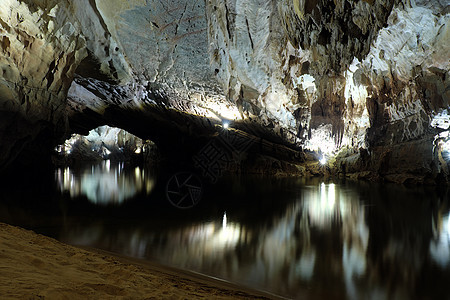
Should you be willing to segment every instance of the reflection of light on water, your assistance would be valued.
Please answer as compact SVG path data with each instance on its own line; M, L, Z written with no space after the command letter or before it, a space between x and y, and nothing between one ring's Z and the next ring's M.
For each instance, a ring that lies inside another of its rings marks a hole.
M447 217L447 235L449 241L450 239L450 213Z
M236 224L231 223L229 224L228 225L226 211L223 216L222 227L219 233L216 238L216 241L217 245L221 246L225 246L234 247L237 243L239 239L241 228Z
M150 194L150 193L153 189L155 184L154 180L146 180L146 193L149 194Z
M438 225L439 231L436 236L435 240L430 242L430 254L437 264L444 268L450 264L450 214L443 217L441 222Z
M316 259L316 252L312 250L308 251L306 251L301 255L300 259L297 264L296 269L296 274L299 275L302 279L307 280L311 280L312 276L313 276Z
M186 223L182 226L157 226L151 233L141 229L131 232L123 228L111 238L103 236L102 239L113 245L108 248L117 248L124 247L127 254L142 257L156 257L162 262L181 268L185 268L244 283L256 283L265 288L280 291L301 289L305 282L311 283L318 278L334 276L344 283L349 295L356 299L364 299L363 294L358 285L367 268L366 256L369 232L365 220L364 207L360 205L358 195L342 189L340 185L324 183L304 190L299 200L292 203L280 214L274 215L269 222L258 223L258 227L245 225L236 221L234 212L228 209L212 221L197 223ZM135 178L144 174L141 170L131 169L131 176Z
M141 171L139 167L136 167L134 171L136 180L139 180L141 177Z
M213 241L215 241L215 247L235 247L239 239L241 228L236 224L230 224L226 227L221 229L219 233L215 238L215 240L213 237Z
M329 199L325 200L326 201L329 208L332 209L334 208L335 202L335 186L334 184L330 184L329 186L327 198Z
M225 211L223 218L222 227L225 228L226 228L227 224L227 218L226 213Z
M321 183L319 193L317 196L316 192L312 192L312 196L308 197L306 203L310 217L312 222L318 225L323 225L329 223L335 217L337 212L335 208L336 200L336 195L335 186L333 183L329 184Z
M361 247L360 241L356 241L352 243L345 242L343 248L343 255L342 260L344 276L345 283L349 297L352 299L358 299L358 296L355 282L353 277L359 277L363 275L366 270L366 252L367 248Z
M226 213L224 213L222 220L222 227L217 228L213 222L203 225L207 228L204 230L197 231L197 233L201 232L205 235L199 239L202 240L206 240L206 248L215 251L219 250L222 251L228 248L234 248L238 242L241 232L241 226L237 224L228 222Z
M98 204L117 203L121 203L125 200L131 198L141 191L145 191L148 195L154 187L154 179L148 176L144 176L144 171L138 167L134 169L134 174L128 172L124 168L124 164L120 163L116 166L111 166L111 162L108 160L99 165L93 166L77 174L67 166L63 172L60 168L56 172L57 182L60 190L69 192L71 197L86 196L92 202Z
M354 279L361 276L366 272L366 255L369 235L369 231L365 221L364 210L360 205L358 200L340 190L336 190L336 185L332 183L330 184L321 183L319 187L306 190L303 196L304 199L303 204L308 214L304 217L309 218L311 224L320 227L323 231L330 227L337 226L341 228L343 242L342 257L342 261L344 280L349 297L357 299L358 296ZM305 252L302 256L296 267L296 272L304 279L312 278L315 264L315 252Z
M217 222L211 222L193 225L182 230L169 234L170 240L169 247L171 251L167 251L167 245L161 249L161 255L164 256L170 253L170 260L173 264L175 262L182 266L199 267L209 261L211 263L233 250L239 241L246 233L240 224L228 221L225 213L221 223Z

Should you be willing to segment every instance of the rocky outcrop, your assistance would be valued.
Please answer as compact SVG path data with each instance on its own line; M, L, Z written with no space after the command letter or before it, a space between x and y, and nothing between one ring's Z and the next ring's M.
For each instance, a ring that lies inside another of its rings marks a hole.
M169 149L172 141L188 136L202 139L214 136L216 126L231 121L232 126L278 143L315 151L317 158L329 159L330 173L370 174L374 178L406 178L434 181L448 176L447 156L449 93L449 5L444 1L412 1L404 0L362 1L338 0L331 2L322 0L310 1L213 0L197 2L182 0L172 1L170 5L159 1L81 0L66 2L49 1L45 2L8 0L2 2L0 13L0 62L2 70L0 83L1 137L1 164L6 165L24 148L36 149L35 140L53 146L58 138L71 131L87 131L103 124L120 126L144 138L154 138ZM71 128L67 128L67 117Z
M422 182L448 176L446 159L435 159L443 155L434 142L439 131L430 126L434 117L449 108L449 73L448 18L448 5L438 2L432 3L389 1L335 1L331 5L322 1L296 1L261 5L256 1L238 1L234 4L227 0L226 4L212 3L210 27L219 29L211 30L214 49L209 52L217 54L215 64L223 71L219 77L230 96L239 105L243 103L250 115L256 111L266 116L265 120L275 119L286 139L290 133L297 137L295 141L330 158L341 151L341 155L330 166L330 173L362 172L367 177L400 182Z
M129 161L138 163L142 163L144 160L154 164L157 161L158 153L156 146L150 141L143 140L133 135L122 129L111 127L105 125L91 130L88 135L73 134L65 143L56 147L56 155L53 156L54 163L58 165L72 165L78 163L82 164L87 161L95 162L103 160L118 161Z
M51 138L53 130L62 134L66 128L64 115L66 106L65 98L72 81L72 76L78 64L85 55L84 46L85 40L78 35L78 25L71 21L71 12L63 5L58 5L58 1L48 1L46 6L31 2L8 1L0 3L0 145L0 168L13 159L32 142L40 140L44 146L47 142L51 147ZM38 151L40 142L32 148Z
M445 8L437 3L434 9L419 6L395 8L387 20L387 26L380 31L369 53L353 73L353 83L368 90L365 102L369 120L365 139L369 155L369 169L377 175L398 182L423 182L432 178L443 177L448 179L448 160L438 159L444 149L437 144L448 139L440 139L438 133L448 129L448 125L439 124L436 120L446 123L449 119L440 117L449 109L450 84L449 77L449 62L448 58L449 48L448 14Z
M20 154L31 153L24 156L27 164L34 160L34 154L40 151L42 156L49 151L58 140L69 132L67 124L67 94L76 70L82 73L86 72L85 66L89 60L95 58L95 72L88 72L92 77L96 74L105 78L125 81L130 72L124 59L119 55L115 55L108 49L115 46L114 39L104 30L95 30L102 27L102 21L99 17L97 8L88 1L75 1L71 4L58 1L48 1L44 2L7 0L0 3L0 141L0 170Z

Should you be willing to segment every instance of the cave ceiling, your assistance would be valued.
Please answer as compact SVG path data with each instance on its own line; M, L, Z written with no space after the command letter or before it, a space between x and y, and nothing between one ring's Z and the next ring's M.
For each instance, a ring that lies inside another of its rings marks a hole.
M121 127L146 138L169 140L181 133L194 136L214 134L214 127L226 120L236 127L298 148L318 151L331 155L345 148L355 152L366 149L370 152L378 147L396 147L402 144L431 139L431 149L435 136L449 127L449 6L449 1L371 0L284 0L280 1L246 0L167 1L137 0L91 0L59 1L3 0L0 5L0 149L2 166L9 163L24 149L41 139L52 146L72 132L86 133L97 126L107 124Z

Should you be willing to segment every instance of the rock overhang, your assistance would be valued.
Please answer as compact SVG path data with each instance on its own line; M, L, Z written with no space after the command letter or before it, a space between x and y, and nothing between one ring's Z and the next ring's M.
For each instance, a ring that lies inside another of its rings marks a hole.
M442 1L417 2L387 1L334 1L331 6L325 1L308 2L299 0L274 2L252 0L191 2L175 1L169 7L158 1L75 1L70 4L56 3L31 3L8 0L5 4L2 27L10 35L15 32L3 24L18 22L12 12L19 9L40 14L45 28L65 33L54 41L54 35L39 35L50 44L79 45L66 69L65 77L58 74L63 68L50 60L46 63L48 68L53 67L57 82L62 76L61 85L53 84L59 90L57 115L62 123L69 110L63 109L67 92L69 106L77 111L76 115L85 110L100 116L111 109L144 110L158 107L220 122L224 119L267 128L289 143L318 151L335 153L344 147L354 154L363 149L373 150L377 147L393 147L439 134L430 124L434 117L449 109L448 5ZM5 49L11 48L3 35L3 58L20 65ZM32 95L28 107L40 106L41 95ZM5 95L17 93L17 87L2 85ZM34 88L46 89L47 82L31 82ZM163 123L168 121L151 113L146 115ZM7 67L4 75L21 87L16 77L9 77ZM50 18L62 19L71 26L56 22ZM34 32L25 26L28 35ZM28 69L19 72L25 77ZM69 90L66 82L72 82Z

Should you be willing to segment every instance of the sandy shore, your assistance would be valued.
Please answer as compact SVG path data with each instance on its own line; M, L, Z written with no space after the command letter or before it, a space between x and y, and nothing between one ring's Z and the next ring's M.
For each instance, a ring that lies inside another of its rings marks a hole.
M145 263L96 250L87 250L61 243L55 240L24 229L0 223L0 299L162 299L194 299L198 298L209 299L274 299L271 295L260 292L238 287L231 284L192 273L163 267L152 263Z

